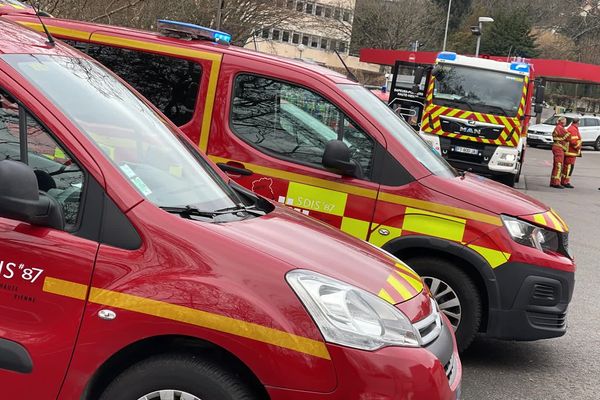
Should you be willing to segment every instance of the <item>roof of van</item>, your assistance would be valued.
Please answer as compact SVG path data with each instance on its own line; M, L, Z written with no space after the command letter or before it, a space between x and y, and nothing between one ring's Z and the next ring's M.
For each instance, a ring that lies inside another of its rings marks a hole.
M13 22L0 17L0 53L3 54L46 54L83 57L78 52L63 44L58 42L54 45L50 45L46 36L38 32Z
M335 83L356 83L342 74L314 63L306 61L288 58L259 52L254 50L243 48L238 46L218 44L210 41L196 40L186 40L166 36L158 32L108 25L64 19L54 18L44 18L45 23L49 26L52 26L54 20L68 25L70 29L86 32L90 34L95 33L112 34L125 34L130 38L134 38L140 40L159 40L165 43L203 50L215 51L224 54L240 55L280 64L291 66L316 73L326 77ZM35 16L19 15L14 15L20 20L25 20L30 19L30 23L39 25L39 21Z

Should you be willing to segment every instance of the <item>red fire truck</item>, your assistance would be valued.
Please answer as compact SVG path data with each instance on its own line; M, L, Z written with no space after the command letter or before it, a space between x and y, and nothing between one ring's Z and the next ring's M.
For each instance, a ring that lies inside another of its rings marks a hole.
M434 65L430 66L398 61L395 66L390 97L390 106L407 120L436 151L455 167L493 177L512 187L519 179L525 153L526 138L533 98L540 105L543 100L543 86L539 85L534 97L534 71L530 65L523 61L505 62L465 56L449 52L443 52L438 55ZM536 105L537 112L541 106Z

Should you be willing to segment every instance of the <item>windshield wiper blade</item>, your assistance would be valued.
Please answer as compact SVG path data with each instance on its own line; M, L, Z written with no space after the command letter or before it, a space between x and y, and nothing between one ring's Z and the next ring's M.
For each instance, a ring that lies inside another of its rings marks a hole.
M250 206L246 206L241 203L233 207L224 208L213 211L217 215L232 213L242 212L246 212L252 214L261 216L266 214L264 211L257 209L255 205Z
M182 207L174 207L160 206L159 208L169 213L178 214L188 218L192 216L197 216L209 218L213 218L219 214L212 211L207 211L198 209L190 206Z
M484 104L482 105L485 107L487 107L496 110L500 111L504 116L508 117L508 115L507 113L502 107L494 105Z

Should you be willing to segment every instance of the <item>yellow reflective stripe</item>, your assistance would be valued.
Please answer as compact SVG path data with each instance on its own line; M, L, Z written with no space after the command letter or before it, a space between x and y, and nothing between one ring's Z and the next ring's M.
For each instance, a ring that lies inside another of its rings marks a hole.
M473 220L498 226L503 226L501 219L494 215L471 211L450 206L402 196L381 192L378 198L383 201L434 212L451 216Z
M381 289L379 293L378 292L378 296L386 301L391 304L395 304L396 303L393 299L385 289Z
M294 182L289 182L286 198L286 204L288 205L339 216L343 216L346 207L347 197L347 193Z
M402 227L402 231L410 231L436 237L444 238L458 242L462 241L465 229L466 220L445 215L412 208L407 208Z
M403 299L404 300L406 300L413 297L413 296L408 289L403 286L394 276L390 275L387 280L387 281L400 295Z
M110 306L130 311L193 325L254 340L328 360L331 359L324 342L296 335L283 331L221 315L198 310L182 306L132 295L91 287L89 301L104 306ZM85 300L88 286L54 278L46 277L43 291L76 299Z
M488 248L480 246L469 244L468 247L474 250L482 256L489 264L494 269L503 264L507 262L511 255L511 254Z
M84 40L88 40L91 34L90 32L81 31L70 29L63 28L54 26L47 24L47 27L50 33L59 36L68 36L72 38L80 39ZM42 24L37 23L20 21L16 21L20 24L29 27L38 31L43 32Z
M412 277L412 276L400 271L396 271L397 274L403 279L410 284L417 293L420 293L423 289L423 285L421 281Z
M215 96L217 87L218 77L221 65L221 58L212 61L211 69L205 102L199 147L203 154L207 152L210 131L212 120L212 115L214 107Z
M341 230L358 238L364 240L366 240L368 233L370 223L366 221L355 219L347 217L343 217L341 226Z
M566 223L554 209L551 209L550 212L554 214L554 215L561 223L563 227L565 232L567 232L569 229L567 224Z
M547 223L543 215L544 214L534 214L533 217L534 221L539 224L545 226L547 226Z
M420 281L420 278L416 272L406 265L405 264L396 262L395 265L395 267L404 273L409 275L416 279L419 279Z
M56 146L53 157L55 158L64 159L66 158L65 154L62 149L61 149L57 147Z
M376 229L372 231L369 238L369 242L379 247L381 247L389 241L397 237L401 236L402 230L398 228L384 225L379 225ZM387 235L382 235L379 231L383 229L388 231L390 233Z
M552 212L547 212L546 215L553 223L556 230L560 232L564 232L564 230L563 226L560 221L556 218Z
M50 277L46 277L44 281L43 288L42 290L45 292L63 296L81 300L86 300L88 288L87 285L77 283L55 278Z
M260 165L243 162L245 167L260 175L264 175L294 182L302 183L356 195L373 199L377 199L377 191L369 189L361 188L356 186L334 182L324 179L316 178L306 175L260 166ZM221 162L225 163L233 160L211 155L209 157L213 162L217 163Z

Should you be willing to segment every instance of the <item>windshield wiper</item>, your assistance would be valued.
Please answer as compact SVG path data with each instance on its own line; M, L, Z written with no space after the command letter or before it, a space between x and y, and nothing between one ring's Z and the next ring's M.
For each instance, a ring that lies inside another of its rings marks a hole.
M184 217L189 218L193 216L196 216L214 219L216 216L227 214L235 214L240 212L244 212L255 215L261 216L266 214L265 212L255 208L255 206L246 206L242 204L239 204L233 207L224 208L211 211L205 210L201 210L195 207L190 206L180 207L170 207L162 206L158 208L170 213L178 214Z
M456 103L463 104L469 107L472 112L474 110L473 105L469 102L465 100L461 99L449 99L437 97L435 100L442 100L442 101L450 103L451 106L453 104L451 103Z

